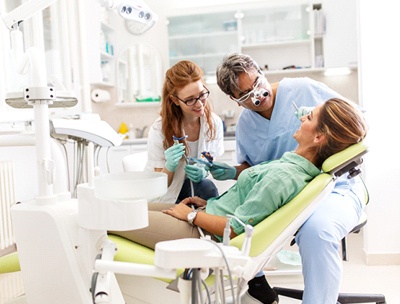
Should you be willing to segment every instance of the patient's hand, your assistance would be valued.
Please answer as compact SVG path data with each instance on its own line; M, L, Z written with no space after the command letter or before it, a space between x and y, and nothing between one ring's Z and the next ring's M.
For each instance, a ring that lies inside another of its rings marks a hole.
M207 201L197 196L193 196L195 197L190 197L186 198L180 202L186 205L195 205L198 209L198 207L202 207L207 205Z
M188 214L192 211L193 211L193 209L182 202L181 203L173 205L171 208L161 211L164 213L172 216L178 219L182 220L187 221Z

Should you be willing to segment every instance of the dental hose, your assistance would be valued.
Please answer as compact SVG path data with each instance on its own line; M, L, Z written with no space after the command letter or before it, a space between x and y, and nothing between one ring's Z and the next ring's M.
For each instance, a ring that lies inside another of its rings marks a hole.
M191 191L191 197L194 197L194 188L193 181L189 179L190 183ZM187 166L189 163L188 159L185 154L184 156Z
M185 136L179 138L175 136L173 136L174 145L175 144L179 144L180 140L183 140L187 138L187 135L183 135ZM190 180L191 194L192 197L194 197L194 188L192 180ZM187 157L185 154L183 155L186 163L188 166L189 162Z
M187 135L183 135L185 136L179 138L173 135L173 138L174 144L179 144L179 141L187 138ZM191 197L194 197L194 190L193 181L189 179L190 183L191 191ZM197 226L197 228L201 237L205 237L205 236L201 228ZM187 165L189 164L189 161L186 155L184 153L184 158ZM192 204L192 210L195 210L194 206Z

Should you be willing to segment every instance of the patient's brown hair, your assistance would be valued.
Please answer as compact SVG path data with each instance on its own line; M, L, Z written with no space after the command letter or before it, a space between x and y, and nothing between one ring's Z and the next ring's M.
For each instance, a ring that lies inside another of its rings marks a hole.
M363 140L367 134L367 124L363 115L359 107L352 102L337 98L331 98L322 105L319 115L317 127L317 131L325 134L326 140L322 146L317 150L317 157L316 164L319 168L325 159L334 154L350 146Z

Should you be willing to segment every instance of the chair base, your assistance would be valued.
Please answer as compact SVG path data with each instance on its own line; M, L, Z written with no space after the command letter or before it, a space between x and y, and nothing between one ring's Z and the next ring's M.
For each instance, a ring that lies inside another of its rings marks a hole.
M348 304L363 303L367 303L386 304L385 296L381 294L370 294L348 293L340 293L338 299L338 304ZM301 300L303 295L303 290L284 288L278 287L274 287L273 290L279 295L295 299Z

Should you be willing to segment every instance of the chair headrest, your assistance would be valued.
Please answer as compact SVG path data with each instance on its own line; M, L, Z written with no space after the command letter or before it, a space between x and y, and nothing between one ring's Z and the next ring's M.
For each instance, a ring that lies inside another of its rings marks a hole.
M362 163L362 156L368 152L368 148L362 141L349 147L331 156L325 160L322 166L322 171L338 177L342 175L347 172L350 172L350 177L353 177L357 175L361 172L357 167Z

